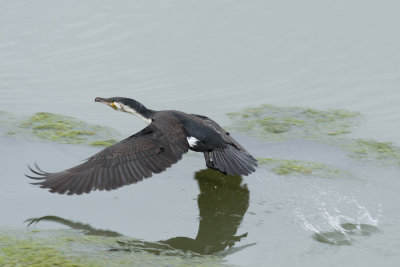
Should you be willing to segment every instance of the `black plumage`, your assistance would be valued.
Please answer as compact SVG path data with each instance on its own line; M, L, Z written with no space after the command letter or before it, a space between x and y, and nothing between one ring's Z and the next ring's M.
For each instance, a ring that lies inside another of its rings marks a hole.
M26 175L28 177L39 181L34 183L43 188L49 188L51 192L74 194L88 193L93 190L111 190L140 181L164 170L181 159L183 154L190 150L204 153L207 166L229 175L247 175L255 171L258 162L225 131L215 122L207 117L199 115L185 113L177 111L155 111L148 109L138 102L128 98L115 97L111 98L96 98L95 102L102 102L116 109L137 115L145 120L149 125L139 132L113 145L108 147L87 159L84 163L63 171L55 173L44 172L36 165L37 170L29 168L36 176Z

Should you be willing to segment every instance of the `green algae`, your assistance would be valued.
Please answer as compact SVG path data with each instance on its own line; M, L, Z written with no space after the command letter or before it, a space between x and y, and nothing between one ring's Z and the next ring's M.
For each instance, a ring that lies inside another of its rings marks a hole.
M82 261L77 257L71 257L58 250L53 247L53 244L47 244L40 239L35 239L30 236L26 238L16 237L9 234L0 233L0 266L23 266L42 267L59 266L80 267L99 266L94 263L89 261Z
M0 112L0 126L4 131L4 135L12 137L32 137L36 139L52 141L57 143L74 144L86 144L94 146L108 146L117 142L116 137L120 136L116 131L108 127L90 124L72 117L59 114L44 112L36 113L26 119L20 119L8 113Z
M106 137L111 137L113 133L112 129L103 126L91 125L71 117L57 114L41 112L33 115L27 120L22 121L20 125L21 127L32 131L33 135L42 139L49 140L60 143L84 143L94 145L108 145L112 142L101 141ZM107 139L112 141L112 138Z
M40 267L55 266L86 267L97 266L222 266L223 263L221 258L214 256L196 256L177 251L175 254L169 252L169 256L165 253L149 253L143 249L135 251L127 251L118 244L126 242L133 240L126 237L113 237L87 236L75 230L41 230L39 231L0 229L0 266L42 266Z
M244 109L243 111L230 113L227 114L234 122L232 129L247 133L253 136L268 140L277 141L302 138L303 139L314 139L323 136L332 136L343 135L351 132L351 128L358 123L360 117L360 113L343 110L326 110L326 111L300 107L281 107L270 105L262 105L257 107Z
M393 165L400 164L400 147L391 142L379 142L374 140L357 139L342 145L342 148L350 152L350 157L357 159L362 159L371 161L384 163L389 165Z
M245 109L239 112L227 113L233 122L228 130L236 130L258 138L262 140L276 142L290 140L306 140L340 148L351 158L366 162L373 162L377 164L392 165L400 165L400 147L390 142L381 142L374 140L354 139L349 136L353 127L357 126L360 122L361 117L361 113L342 110L319 110L301 107L281 107L270 105L261 105L261 106ZM306 173L310 170L307 167L292 165L287 162L274 171L279 174L290 173Z
M22 241L17 241L12 245L8 247L1 249L0 266L30 266L35 267L68 266L74 267L87 266L97 266L97 265L88 263L84 264L79 261L79 259L70 260L64 255L63 255L58 251L50 247L42 246L39 245L34 242L28 243L24 240L20 240Z
M109 146L116 143L118 141L115 139L110 139L106 140L101 140L95 141L90 143L90 145L95 146Z
M315 175L319 177L334 177L348 175L345 171L341 170L329 165L321 163L301 160L293 160L270 158L258 158L257 160L260 165L264 165L268 167L272 172L278 175L291 175L295 174L306 175Z

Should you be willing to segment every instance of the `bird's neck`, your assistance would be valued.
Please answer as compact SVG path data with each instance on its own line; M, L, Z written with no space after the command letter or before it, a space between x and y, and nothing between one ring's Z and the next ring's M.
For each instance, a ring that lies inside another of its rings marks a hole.
M133 114L144 120L147 124L150 124L152 122L152 118L154 114L155 111L145 108L141 110L140 111L140 112L137 111L134 113Z
M152 120L153 114L154 116L155 111L148 109L145 106L141 105L136 107L125 106L123 107L123 111L137 116L142 119L148 124L150 124Z

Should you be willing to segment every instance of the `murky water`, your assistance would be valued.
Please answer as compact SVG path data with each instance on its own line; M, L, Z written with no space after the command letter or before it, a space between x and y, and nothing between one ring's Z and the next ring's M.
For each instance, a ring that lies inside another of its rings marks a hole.
M22 119L38 112L51 112L72 116L87 122L112 127L126 136L139 130L145 125L139 120L94 103L94 97L123 96L136 98L152 109L174 109L210 116L225 126L232 123L226 114L262 104L309 107L322 110L343 109L360 112L363 116L358 126L352 129L351 138L370 138L400 145L400 52L400 37L398 33L400 1L341 1L337 2L309 1L135 1L116 3L109 1L88 1L81 3L66 1L12 1L2 0L0 6L0 109ZM317 175L280 175L263 166L250 176L227 183L216 180L209 181L202 156L192 153L165 172L143 182L110 192L96 192L80 196L54 195L30 185L23 175L27 170L26 165L37 161L44 170L57 171L75 165L101 148L84 145L60 144L10 136L0 136L1 185L0 227L25 228L27 219L48 216L59 221L43 220L34 227L41 229L57 229L74 226L70 222L87 224L96 229L107 229L118 234L149 242L161 241L177 249L188 249L200 254L219 253L228 264L251 266L397 266L400 262L399 165L353 160L339 146L307 140L265 141L234 130L233 135L257 157L313 161L331 165L351 173L332 177L321 177Z

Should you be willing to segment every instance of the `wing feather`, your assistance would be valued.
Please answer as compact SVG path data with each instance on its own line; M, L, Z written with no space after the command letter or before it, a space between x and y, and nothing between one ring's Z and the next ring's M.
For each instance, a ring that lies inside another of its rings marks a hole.
M224 148L219 148L212 150L212 157L215 168L225 173L232 175L247 175L255 171L255 167L257 166L257 160L253 156L248 153L246 149L239 144L234 138L214 121L207 117L202 115L192 114L194 116L201 119L205 123L214 130L219 133L222 138L228 145Z
M152 173L160 173L182 158L182 154L188 151L188 145L182 129L180 133L176 123L170 126L164 124L161 131L158 127L151 124L138 133L127 138L101 151L87 159L84 163L63 171L55 173L44 172L35 164L36 170L28 166L29 170L37 176L25 175L31 179L40 180L32 183L48 189L52 192L63 194L77 194L88 193L93 190L112 190L128 184L132 184L152 176ZM168 138L168 131L174 131L174 138Z

